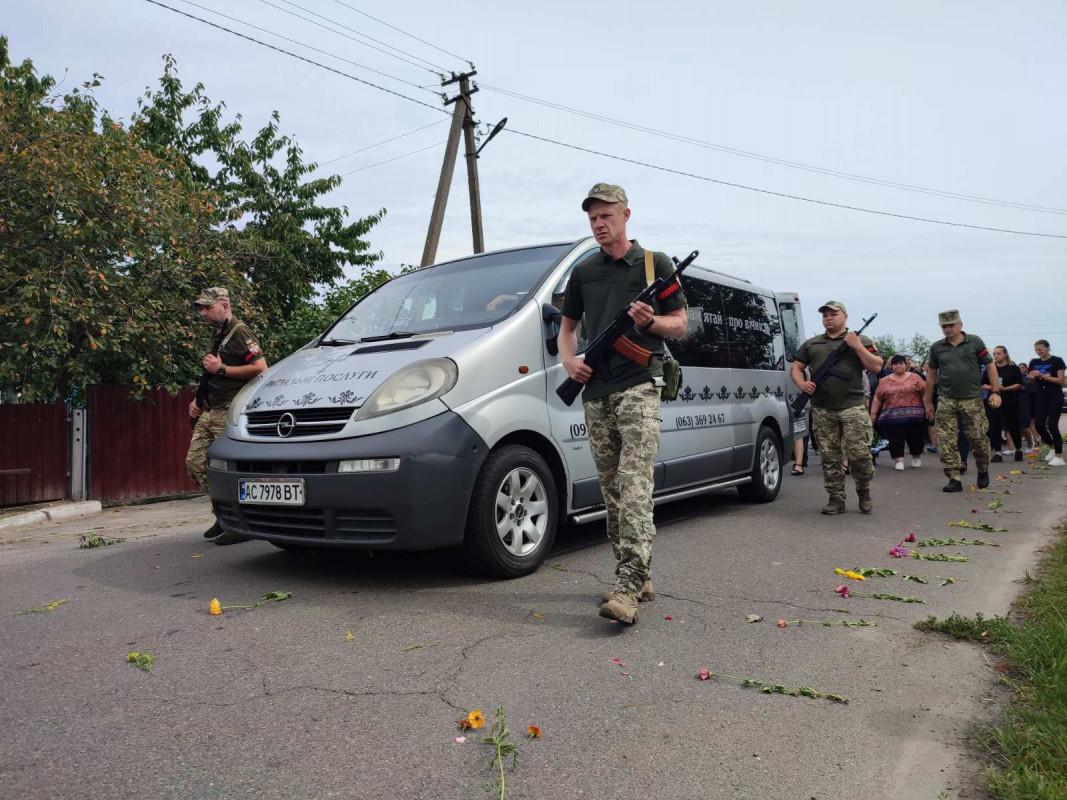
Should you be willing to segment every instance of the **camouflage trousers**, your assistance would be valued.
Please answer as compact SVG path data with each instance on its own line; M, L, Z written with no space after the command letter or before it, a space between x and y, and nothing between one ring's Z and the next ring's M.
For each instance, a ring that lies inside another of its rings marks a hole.
M935 418L941 465L946 476L952 479L959 479L961 459L958 447L958 436L960 423L962 422L963 432L971 447L978 472L988 472L990 460L990 445L988 439L988 421L981 398L956 399L941 396L939 400Z
M188 474L197 485L207 494L208 489L207 478L207 451L209 447L225 430L228 405L220 408L213 408L202 413L197 421L186 457L186 463Z
M858 492L869 492L874 473L874 467L870 449L873 432L871 420L865 404L839 410L812 408L812 431L818 443L825 488L830 498L845 501L845 478L842 460L846 458Z
M607 533L616 561L616 589L638 596L650 574L652 541L655 534L652 497L654 483L653 470L660 439L661 410L660 405L661 389L648 382L584 403L584 409L591 450L607 512Z

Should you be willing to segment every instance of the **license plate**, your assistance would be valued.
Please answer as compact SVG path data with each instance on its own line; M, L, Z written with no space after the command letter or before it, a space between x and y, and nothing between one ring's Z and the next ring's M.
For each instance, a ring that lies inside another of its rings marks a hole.
M240 479L239 484L239 503L246 504L293 505L302 506L305 502L304 479Z

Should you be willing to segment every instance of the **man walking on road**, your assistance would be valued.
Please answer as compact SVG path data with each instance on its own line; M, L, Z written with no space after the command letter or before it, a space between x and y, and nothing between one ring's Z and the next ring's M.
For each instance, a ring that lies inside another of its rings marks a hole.
M822 514L833 515L845 512L845 478L842 459L846 458L855 483L861 512L870 513L874 507L870 492L875 468L870 452L873 430L866 404L864 388L868 372L875 373L882 368L883 362L872 340L847 330L847 308L839 301L828 301L819 308L825 332L806 341L799 349L791 367L791 379L801 391L812 396L812 431L819 444L825 488L829 498ZM821 386L805 378L804 369L810 367L812 374L843 342L849 348L836 364L842 375L829 375Z
M204 356L202 363L204 373L215 387L209 391L206 407L202 408L195 399L190 403L189 414L195 425L186 460L188 474L204 492L208 493L207 474L207 451L210 445L225 429L229 405L241 388L251 379L266 370L267 364L256 338L247 325L232 316L228 290L222 287L212 287L204 290L195 302L203 319L214 328L214 336L211 352ZM221 545L232 544L248 540L244 535L224 532L217 520L203 535Z
M667 277L674 267L666 254L647 251L626 235L626 225L631 213L625 191L619 186L597 183L582 204L601 250L574 267L565 295L558 343L564 369L574 381L584 384L583 401L590 444L607 512L607 531L616 561L614 589L605 595L599 613L604 617L627 623L636 622L639 600L653 600L650 570L652 540L655 534L652 499L654 463L660 437L663 339L683 336L686 330L686 300L680 289L668 293L652 305L629 302L655 276ZM606 375L595 374L577 354L577 328L584 315L585 337L590 340L601 333L626 304L636 327L627 336L632 343L652 352L646 367L617 351L607 359Z
M981 366L986 366L990 389L989 403L992 408L999 408L1001 401L999 376L993 358L980 337L964 333L958 310L939 312L939 321L944 337L930 347L925 403L928 418L935 421L942 468L949 481L943 488L943 492L961 492L963 488L959 478L962 464L958 446L959 425L962 420L963 431L975 458L978 488L986 488L989 484L990 445L988 439L988 422L982 400ZM938 390L939 400L935 415L933 396L935 385Z

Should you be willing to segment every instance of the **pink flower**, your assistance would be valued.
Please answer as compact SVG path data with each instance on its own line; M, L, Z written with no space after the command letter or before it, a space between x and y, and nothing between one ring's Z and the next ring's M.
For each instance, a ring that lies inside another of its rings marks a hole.
M618 658L615 658L611 659L611 662L615 664L619 664L620 663L620 659Z
M663 617L665 618L664 619L669 621L674 619L673 618L673 617L668 615Z
M890 555L895 558L904 558L909 557L910 553L907 548L903 548L900 544L890 549L889 552Z
M701 681L705 681L709 679L709 669L701 669L699 673L699 678Z
M780 619L778 622L778 627L783 628L787 627L787 623L784 619Z
M902 541L911 543L916 541L916 537L914 533L911 533Z
M844 598L850 597L850 592L849 588L845 585L840 585L835 588L835 592L842 596Z

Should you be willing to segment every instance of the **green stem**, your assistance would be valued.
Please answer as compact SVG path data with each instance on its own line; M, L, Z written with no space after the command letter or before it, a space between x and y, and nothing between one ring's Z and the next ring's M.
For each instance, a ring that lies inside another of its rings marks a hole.
M505 800L505 778L501 748L500 742L496 742L497 758L500 776L499 775L500 783L500 787L499 800Z

